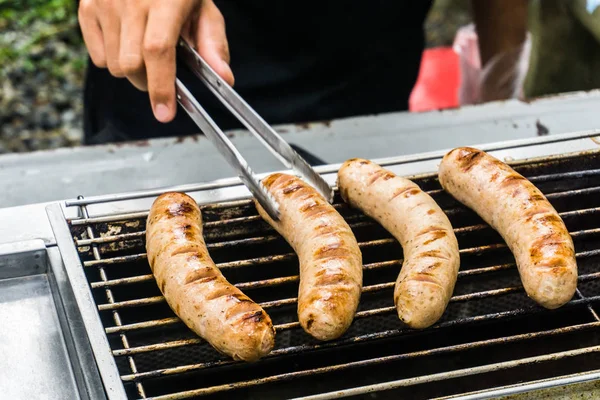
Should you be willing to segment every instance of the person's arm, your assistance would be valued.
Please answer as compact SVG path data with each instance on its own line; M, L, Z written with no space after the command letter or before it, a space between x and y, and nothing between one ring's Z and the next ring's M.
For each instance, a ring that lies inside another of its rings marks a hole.
M169 122L174 118L176 111L175 86L176 64L176 46L181 34L192 42L200 55L204 57L209 65L230 84L233 84L233 75L229 65L229 53L223 16L212 0L80 0L78 16L84 40L93 63L98 67L107 68L114 77L126 77L138 89L148 91L155 116L160 122Z
M475 26L478 38L481 61L481 67L485 72L481 88L481 101L487 101L505 99L511 96L514 90L514 85L517 81L517 74L522 73L518 69L518 62L521 52L522 46L526 39L527 31L527 18L528 0L472 0L471 4Z
M519 46L525 41L527 29L527 0L472 0L473 17L478 37L482 66L485 66L494 56L511 50Z

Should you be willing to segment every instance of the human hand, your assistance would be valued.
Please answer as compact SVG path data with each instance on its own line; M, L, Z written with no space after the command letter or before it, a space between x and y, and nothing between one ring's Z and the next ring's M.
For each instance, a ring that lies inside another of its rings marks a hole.
M176 114L175 86L176 70L176 48L180 35L188 40L213 69L232 86L235 79L229 65L229 51L223 16L212 0L81 0L78 13L83 37L92 61L98 67L107 68L114 77L127 78L136 88L148 92L156 119L162 122L170 122Z

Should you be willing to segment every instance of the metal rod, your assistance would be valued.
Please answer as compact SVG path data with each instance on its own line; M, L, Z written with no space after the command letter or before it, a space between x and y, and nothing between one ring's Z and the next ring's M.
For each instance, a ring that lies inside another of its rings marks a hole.
M137 367L133 357L129 356L127 358L131 372L134 374L138 373ZM109 304L114 304L115 302L113 294L110 288L105 288L105 294ZM141 382L136 382L136 388L142 399L146 398L145 390ZM120 314L115 310L112 314L114 322L116 326L122 326ZM92 247L92 252L95 260L100 260L101 256L96 243ZM120 336L123 347L126 349L130 348L129 342L127 337L123 332ZM108 279L105 271L103 267L99 267L99 274L102 281L106 282ZM89 238L93 239L95 236L91 225L86 226L86 232ZM84 218L88 216L87 206L80 206L80 211Z
M383 383L348 389L343 390L345 396L354 396L363 394L428 383L493 372L516 367L560 360L565 358L581 356L587 354L600 352L600 346L593 346L584 348L558 352L497 363L434 374L397 380ZM340 392L330 392L316 395L308 396L297 398L294 400L323 400L339 398ZM151 398L154 400L180 399L189 398L191 391L177 393L178 397L160 396Z
M115 310L130 307L143 306L165 302L164 296L154 296L152 297L143 298L139 299L129 300L98 305L98 311L104 311Z
M564 179L575 179L596 176L600 176L600 169L591 169L593 170L588 170L567 172L555 174L540 175L527 178L533 183L537 183L553 181Z
M85 217L77 219L71 219L69 222L74 226L102 222L114 222L129 219L137 219L146 218L148 214L147 210L140 212L130 213L93 217ZM600 187L591 187L589 188L570 190L545 194L546 197L550 200L565 197L570 197L585 194L591 194L600 192ZM207 222L207 226L218 226L228 224L233 224L243 222L249 222L262 219L259 215L252 215L254 216L241 217L228 220ZM469 210L464 206L458 205L460 206L444 211L449 215ZM439 193L439 190L431 190L425 192L431 195ZM333 206L338 206L344 203L337 203Z
M561 328L497 338L462 344L446 346L432 349L402 354L397 356L405 359L436 355L468 350L498 344L502 344L557 335L583 331L600 327L600 321L587 323ZM237 361L227 359L222 361L201 363L162 369L134 374L120 376L123 381L135 381L162 376L172 375L238 363ZM322 348L331 347L328 343L313 345L303 345L274 350L264 358L271 358L294 354L301 352L318 350ZM363 337L368 337L367 340L373 339L369 334L356 337L344 340L344 344L356 343L364 341Z
M108 304L100 304L97 308L101 311L105 311L114 309L149 305L165 301L163 296L154 296L145 298L130 300ZM241 283L234 285L244 288L244 284L248 288L266 287L279 284L295 282L300 278L297 276L289 276L291 277L277 278L255 282ZM471 276L491 272L495 272L512 268L515 268L515 264L509 263L499 265L469 270L459 271L458 277ZM132 282L130 280L135 278L122 278L114 281L98 282L92 283L92 287L96 288L121 284L136 283L137 279ZM397 261L366 264L363 268L368 269L384 268L388 266L402 264L402 259ZM266 308L293 303L291 299L284 299L261 303L262 306ZM600 249L576 253L576 259L586 258L600 255ZM393 285L393 282L384 284L367 286L363 287L363 292L367 292L379 290L385 285ZM584 281L597 278L599 273L591 273L577 277L580 281ZM140 277L139 281L143 281L150 280L151 275L144 275ZM515 290L515 288L502 288L497 290L509 292ZM472 296L470 295L462 295L461 299L465 296ZM450 301L463 301L454 299Z
M449 302L453 303L474 300L504 295L516 292L522 290L522 287L512 287L478 292L462 295L453 296ZM121 350L116 350L112 353L116 356L141 353L151 351L160 350L165 346L169 347L171 342L162 342L162 343ZM124 331L128 331L144 329L156 326L157 321L167 321L166 320L156 320L128 325L114 327L105 329L107 333L118 333ZM360 311L355 314L355 319L359 319L379 315L384 315L396 312L396 308L392 306ZM275 325L276 331L282 331L290 329L295 329L300 327L299 322L295 321L290 323ZM181 322L178 319L174 318L167 322L161 323L161 325L168 325ZM194 341L186 344L196 344L201 342ZM600 277L600 273L596 273L595 278ZM264 303L260 303L260 305L264 307ZM393 285L388 286L393 288Z
M142 211L138 212L126 213L120 214L103 216L93 217L84 217L80 219L72 219L68 222L73 226L85 225L90 224L97 223L112 222L125 221L135 219L143 219L148 217L149 211Z
M356 388L343 390L344 395L355 395L391 389L404 386L410 386L490 372L543 362L559 360L565 358L600 352L600 345L565 351L474 367L404 379ZM267 377L192 390L152 397L151 400L176 400L217 393L270 383L281 382L303 377L345 370L352 368L371 366L402 359L404 355L396 355L379 358L357 361L325 367L286 373ZM340 391L304 397L301 399L329 399L339 397ZM420 353L428 354L426 350Z
M107 236L96 237L85 239L75 239L76 246L80 247L87 246L94 244L103 244L115 242L120 241L124 241L130 239L135 239L140 238L145 236L145 229L143 231Z
M125 193L92 196L75 200L69 200L65 202L66 207L73 206L86 205L139 199L157 196L167 191L178 191L189 192L210 190L243 185L238 177L231 177L208 183L204 183L173 186L148 190L142 190ZM565 134L551 135L543 139L537 138L512 140L504 143L485 144L478 147L487 152L511 149L534 144L567 142L571 140L580 140L584 138L593 138L599 133L595 130ZM414 162L441 159L451 148L414 155L393 157L383 159L373 160L383 166L400 165ZM525 163L577 158L581 156L580 152L566 154L541 156L535 159L523 160L508 163L512 165L519 165ZM315 170L321 174L332 174L338 172L339 164L328 165L315 167ZM433 172L422 176L430 178L436 177ZM268 172L257 176L267 176Z

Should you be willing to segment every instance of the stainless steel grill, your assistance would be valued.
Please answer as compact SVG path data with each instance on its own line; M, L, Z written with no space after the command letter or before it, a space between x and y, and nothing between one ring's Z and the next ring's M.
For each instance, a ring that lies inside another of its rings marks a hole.
M523 292L513 257L499 235L441 189L435 175L421 176L414 180L442 206L452 222L460 244L461 266L454 296L441 321L430 329L415 331L403 327L397 317L393 301L393 286L402 262L402 251L397 241L373 221L342 203L336 193L335 207L350 224L360 244L364 261L364 289L357 317L348 332L338 340L326 343L315 341L300 328L296 313L298 268L296 256L286 242L258 216L251 200L202 205L206 240L211 255L226 277L266 309L277 327L276 349L261 361L252 364L230 361L194 334L175 316L161 295L147 263L144 246L146 212L90 217L84 199L80 199L80 217L68 221L73 240L128 398L176 399L199 398L243 398L247 399L302 398L322 399L346 396L419 399L462 394L484 389L600 369L600 320L596 311L600 297L600 152L586 152L519 164L516 168L537 185L559 211L575 241L580 277L576 298L558 310L549 311L535 305Z

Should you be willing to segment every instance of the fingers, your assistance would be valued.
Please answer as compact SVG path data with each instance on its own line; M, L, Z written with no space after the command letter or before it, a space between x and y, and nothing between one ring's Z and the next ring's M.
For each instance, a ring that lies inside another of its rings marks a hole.
M148 90L155 117L162 122L169 122L174 118L176 110L175 88L176 66L176 45L184 23L192 9L181 9L169 5L158 8L150 9L143 45L143 52L148 82Z
M229 65L230 59L229 47L226 35L225 22L221 13L212 0L205 0L201 8L196 29L196 34L195 41L198 52L216 72L230 85L234 85L234 77L231 69Z
M113 2L110 7L104 7L99 16L99 21L103 34L106 59L106 63L111 74L116 77L123 77L124 75L120 65L119 55L120 49L121 25L121 1Z
M140 90L147 91L146 73L142 51L142 47L148 15L146 9L138 7L135 3L127 2L126 9L124 13L121 28L120 46L119 61L120 67L124 75L134 86Z
M92 0L81 0L79 5L78 16L83 38L92 61L97 67L103 68L107 67L105 49L102 31L101 29L95 13L94 4Z
M175 87L176 71L176 47L180 34L191 38L198 51L218 74L233 86L234 79L229 63L229 50L225 28L225 22L222 15L212 0L179 0L163 1L147 0L80 0L79 16L83 37L93 62L98 67L107 68L112 75L118 77L125 77L138 89L148 91L154 114L157 120L167 123L174 118L176 111Z

